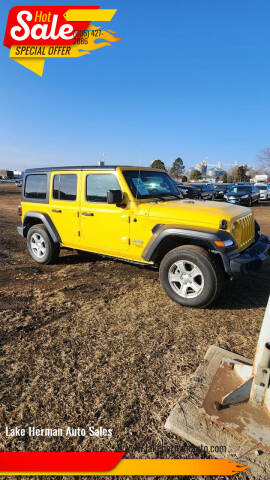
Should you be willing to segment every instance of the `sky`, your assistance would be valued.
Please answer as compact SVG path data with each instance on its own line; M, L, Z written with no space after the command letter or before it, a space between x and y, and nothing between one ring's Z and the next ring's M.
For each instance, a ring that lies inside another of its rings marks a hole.
M236 161L254 166L260 150L270 145L270 29L270 2L265 0L174 0L167 3L155 0L106 0L96 3L67 1L61 2L36 2L19 0L15 3L2 0L0 6L0 25L3 41L9 9L15 5L98 5L102 8L116 8L117 12L111 22L95 23L115 31L117 37L123 37L120 41L79 58L69 59L46 59L43 76L38 76L10 59L8 49L2 45L0 49L0 169L20 169L43 166L70 165L96 165L104 152L106 164L149 165L155 159L161 159L168 166L180 155L187 168L207 158L210 165L221 161L224 168L229 169Z

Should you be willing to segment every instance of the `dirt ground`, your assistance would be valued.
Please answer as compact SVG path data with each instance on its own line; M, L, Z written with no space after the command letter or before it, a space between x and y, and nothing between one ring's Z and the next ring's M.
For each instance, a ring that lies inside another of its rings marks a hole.
M1 399L0 411L1 423L0 449L7 451L64 451L119 450L127 452L127 458L180 458L196 456L187 451L189 444L163 430L168 414L185 388L186 383L204 356L209 346L213 344L252 358L270 289L270 262L266 265L259 277L230 282L215 306L204 310L190 309L178 306L167 297L160 284L157 271L98 257L85 257L73 252L62 252L57 264L50 266L41 266L35 263L27 253L25 240L17 234L16 227L19 223L16 206L20 203L20 189L15 186L0 184L0 320L1 366L2 376L0 393ZM11 427L64 428L68 426L86 428L90 426L112 429L112 437L6 437L5 426ZM263 232L270 235L270 202L252 208ZM247 473L237 477L245 479L252 478Z

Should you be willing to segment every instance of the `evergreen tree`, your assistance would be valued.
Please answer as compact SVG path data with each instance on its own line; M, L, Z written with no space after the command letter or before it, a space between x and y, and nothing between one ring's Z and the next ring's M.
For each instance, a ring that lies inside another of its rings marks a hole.
M183 174L185 167L183 163L183 161L179 156L173 163L173 164L170 170L170 175L173 177L177 178L181 176Z
M247 175L248 167L247 165L241 165L243 166L239 166L237 172L237 181L244 182L246 182L250 180L250 177Z
M195 169L191 172L190 176L190 180L197 180L201 179L202 175L200 171Z
M154 168L166 171L166 168L164 162L158 159L157 159L153 161L150 166L152 168Z
M227 183L228 181L228 177L227 172L224 172L222 179L223 183Z

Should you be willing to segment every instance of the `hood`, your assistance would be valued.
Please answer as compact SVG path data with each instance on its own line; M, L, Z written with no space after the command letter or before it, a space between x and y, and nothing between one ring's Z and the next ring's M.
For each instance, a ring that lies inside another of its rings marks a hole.
M170 222L182 225L189 226L195 225L197 226L207 226L219 229L220 221L224 218L229 224L231 221L251 213L250 209L245 207L233 205L229 203L210 201L204 201L188 199L183 199L185 200L151 203L141 203L138 209L138 214L143 215L147 215L157 218L157 223L162 223L162 219L164 218L164 223Z

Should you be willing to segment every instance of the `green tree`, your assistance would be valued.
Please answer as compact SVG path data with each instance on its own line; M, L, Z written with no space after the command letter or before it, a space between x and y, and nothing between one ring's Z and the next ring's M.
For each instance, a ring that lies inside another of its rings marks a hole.
M200 171L195 169L191 172L190 176L190 180L197 180L201 179L202 175Z
M154 168L166 171L166 168L164 162L158 159L157 159L153 161L150 166L152 167L150 168Z
M247 165L241 165L243 166L239 166L237 170L237 181L244 182L251 180L249 179L251 178L247 175L248 167Z
M228 177L227 172L224 172L222 179L223 183L227 183L228 181Z
M238 167L232 167L232 168L228 170L227 175L229 179L228 181L229 183L233 183L233 182L237 181L237 175Z
M180 177L183 173L185 168L183 161L180 157L177 157L175 161L174 161L172 166L170 170L170 174L171 176L176 178Z

